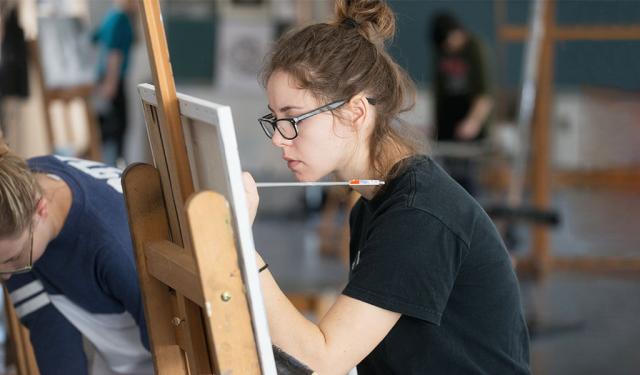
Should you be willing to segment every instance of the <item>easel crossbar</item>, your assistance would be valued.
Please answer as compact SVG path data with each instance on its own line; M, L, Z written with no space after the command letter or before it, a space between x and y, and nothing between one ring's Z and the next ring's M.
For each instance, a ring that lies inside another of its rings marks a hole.
M204 307L204 300L194 260L186 250L179 246L169 241L164 240L145 243L147 265L149 274L160 281L173 289L201 307Z

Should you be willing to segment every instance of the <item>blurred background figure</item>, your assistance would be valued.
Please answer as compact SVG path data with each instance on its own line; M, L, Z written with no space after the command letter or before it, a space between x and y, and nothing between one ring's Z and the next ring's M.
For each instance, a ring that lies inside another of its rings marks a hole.
M433 44L434 68L434 87L436 130L435 139L444 142L473 142L481 140L485 135L493 104L489 88L489 79L486 67L486 61L480 41L468 32L451 13L441 12L431 18L431 40ZM464 157L443 155L441 162L450 175L472 195L477 194L477 167L473 160Z
M97 98L94 105L99 117L103 146L103 158L106 164L115 165L123 155L124 136L127 126L127 101L125 91L126 84L125 79L129 62L129 53L134 40L133 21L135 14L135 2L131 0L115 0L113 8L105 16L100 26L94 35L94 41L99 45L98 70L98 79Z
M4 137L7 143L16 144L16 131L11 125L16 123L15 118L20 115L16 109L16 102L29 96L29 84L27 66L27 46L23 30L19 22L18 8L16 1L0 1L0 127L0 136Z

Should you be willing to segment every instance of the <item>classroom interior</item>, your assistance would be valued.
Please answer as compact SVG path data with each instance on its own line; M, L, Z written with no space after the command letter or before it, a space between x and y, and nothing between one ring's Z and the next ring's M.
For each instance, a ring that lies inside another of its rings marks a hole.
M424 152L439 157L448 153L478 165L479 188L475 197L486 209L505 204L512 189L517 160L525 162L520 203L544 215L503 215L495 222L503 231L517 270L531 341L531 369L533 374L636 374L640 368L640 326L636 321L640 306L640 251L636 236L640 219L640 57L640 4L635 1L565 0L548 1L549 15L538 20L547 33L537 59L526 59L535 0L422 1L388 0L397 17L397 35L387 48L418 85L416 105L402 116L408 127L424 138ZM278 36L290 27L325 20L332 12L331 0L160 0L176 91L231 107L242 168L252 173L256 181L294 181L279 153L266 138L256 119L268 112L265 93L257 78L265 55ZM3 20L9 8L19 9L19 20L28 48L28 95L0 95L0 125L3 138L24 158L53 153L102 161L102 152L94 96L96 50L89 38L114 3L107 0L1 0ZM348 214L353 198L345 187L311 187L262 189L259 210L253 229L254 241L279 284L307 315L317 320L340 293L348 278ZM453 14L484 44L494 105L488 137L480 144L461 148L434 141L433 51L428 34L430 16L445 9ZM137 162L153 163L138 84L154 82L138 12L125 89L128 111L123 156L115 161L120 169ZM534 102L530 133L519 135L526 67L532 64L538 72L535 82L540 97ZM33 374L19 367L3 308L5 327L0 338L0 374Z

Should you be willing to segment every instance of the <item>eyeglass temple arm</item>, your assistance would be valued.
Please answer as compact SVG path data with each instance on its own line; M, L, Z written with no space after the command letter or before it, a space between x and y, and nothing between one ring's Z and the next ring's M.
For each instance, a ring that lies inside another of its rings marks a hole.
M323 107L317 109L308 113L301 115L302 116L291 118L296 122L298 122L323 112L336 109L342 105L346 102L345 100L341 100L329 104Z

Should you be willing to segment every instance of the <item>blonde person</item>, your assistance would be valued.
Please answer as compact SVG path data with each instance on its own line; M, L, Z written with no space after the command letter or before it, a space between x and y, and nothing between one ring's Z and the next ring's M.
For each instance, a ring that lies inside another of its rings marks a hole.
M518 283L505 248L494 226L479 205L428 156L418 154L398 128L397 115L413 105L414 88L406 74L386 52L384 43L393 36L395 29L394 14L385 2L370 0L340 0L336 2L334 20L289 32L278 41L268 59L263 77L267 92L269 113L258 121L274 146L281 150L283 161L299 181L315 181L333 172L341 180L364 178L386 180L382 188L358 187L362 196L351 212L350 274L348 283L335 303L318 324L312 323L296 310L279 288L262 259L257 259L273 343L321 374L344 374L357 365L358 374L529 374L529 340L521 306ZM250 215L254 218L259 199L252 177L245 173L245 187L250 205Z
M96 162L67 157L47 156L24 160L13 154L0 140L0 272L20 320L29 330L40 374L153 374L147 335L121 187L119 170Z

